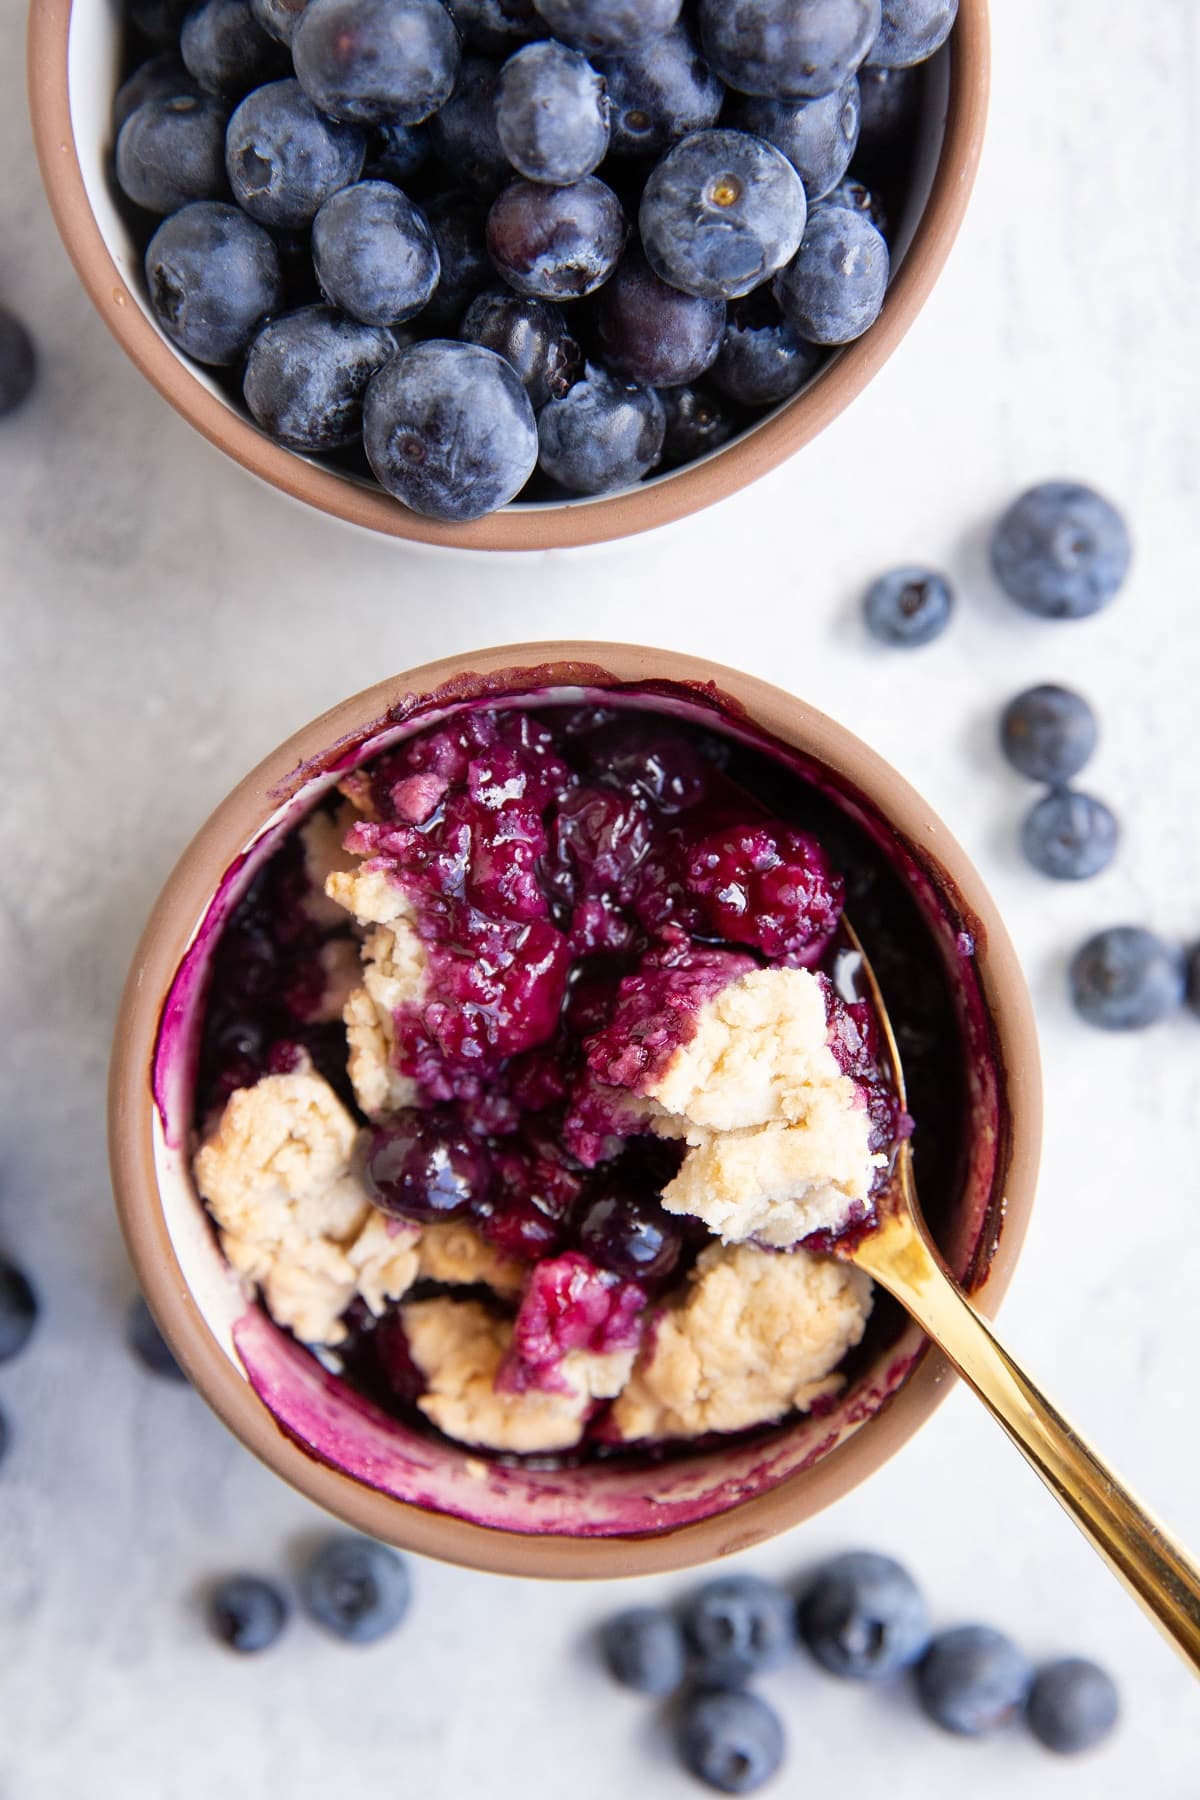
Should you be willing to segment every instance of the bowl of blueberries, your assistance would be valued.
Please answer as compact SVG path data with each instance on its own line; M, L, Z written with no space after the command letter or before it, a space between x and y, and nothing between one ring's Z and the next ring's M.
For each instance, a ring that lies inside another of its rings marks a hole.
M32 107L43 172L61 232L91 297L132 359L181 414L242 465L296 498L346 520L398 537L484 548L538 548L607 540L682 517L745 485L806 443L856 397L913 321L942 265L966 206L981 142L988 75L986 0L122 0L38 0L29 26Z

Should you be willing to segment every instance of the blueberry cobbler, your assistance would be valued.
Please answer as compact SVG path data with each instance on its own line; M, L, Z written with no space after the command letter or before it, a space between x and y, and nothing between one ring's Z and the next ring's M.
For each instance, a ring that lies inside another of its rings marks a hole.
M383 1407L477 1450L540 1455L663 1444L763 1426L828 1401L866 1328L873 1298L867 1278L827 1253L831 1237L867 1220L896 1142L909 1126L879 1068L872 1017L838 982L845 876L819 838L755 795L727 742L659 713L582 706L468 711L420 732L349 775L270 860L225 931L215 957L199 1069L195 1178L233 1270L255 1287L273 1320Z

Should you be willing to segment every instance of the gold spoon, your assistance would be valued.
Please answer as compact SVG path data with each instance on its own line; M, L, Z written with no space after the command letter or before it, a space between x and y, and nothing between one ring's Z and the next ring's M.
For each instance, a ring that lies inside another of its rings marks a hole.
M889 1181L878 1197L879 1227L833 1252L868 1273L912 1315L993 1414L1073 1520L1191 1667L1200 1674L1200 1568L1119 1480L1012 1359L954 1281L934 1247L921 1214L913 1177L910 1145L906 1140L898 1147ZM871 965L853 929L843 920L846 940L861 959L857 979L878 1020L886 1063L901 1104L905 1104L904 1073L890 1019Z

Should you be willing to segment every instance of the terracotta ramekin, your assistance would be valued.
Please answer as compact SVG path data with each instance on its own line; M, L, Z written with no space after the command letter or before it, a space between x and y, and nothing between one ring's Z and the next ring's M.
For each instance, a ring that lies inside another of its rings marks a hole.
M751 1443L721 1444L657 1466L602 1465L553 1471L495 1465L384 1420L325 1373L250 1301L225 1266L188 1174L194 1042L212 942L264 857L331 784L366 756L456 707L594 695L699 719L788 763L884 849L903 877L943 965L961 1040L951 1048L950 1065L964 1070L964 1167L941 1244L945 1257L985 1311L993 1310L1009 1282L1031 1210L1040 1137L1040 1071L1030 1002L1011 944L976 871L928 807L894 770L837 724L773 686L697 658L633 646L556 642L505 647L427 665L379 684L314 721L267 758L221 805L187 850L157 903L134 959L117 1023L110 1089L110 1144L116 1201L136 1268L156 1317L196 1387L247 1447L310 1498L362 1531L413 1550L494 1572L551 1577L623 1576L695 1564L745 1548L801 1521L847 1492L902 1447L946 1392L950 1371L910 1323L858 1373L825 1417L800 1419Z
M63 240L92 301L134 363L186 420L248 470L296 499L349 522L390 536L463 548L527 550L590 544L630 535L680 519L736 492L792 455L833 421L866 386L910 328L940 273L963 218L977 170L986 117L990 62L987 0L963 0L950 42L927 69L924 111L908 211L898 224L893 250L897 268L882 315L868 334L836 355L812 384L728 447L686 468L609 497L550 505L513 507L469 525L446 525L412 513L377 488L274 445L200 367L184 360L157 328L144 298L140 256L114 204L109 178L110 110L119 67L118 9L107 0L31 0L28 43L30 100L36 144L48 197Z

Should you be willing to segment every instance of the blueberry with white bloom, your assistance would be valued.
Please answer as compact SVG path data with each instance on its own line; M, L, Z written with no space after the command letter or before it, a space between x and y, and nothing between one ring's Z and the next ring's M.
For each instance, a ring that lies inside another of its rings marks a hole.
M294 79L263 85L248 96L231 116L226 138L226 169L235 198L253 220L276 229L294 230L309 225L324 202L334 193L359 179L368 145L366 135L358 126L341 124L323 115Z
M700 0L700 36L708 63L729 86L743 93L780 98L819 97L841 87L865 60L877 36L881 21L881 0Z
M272 437L290 449L311 453L330 451L353 443L361 433L363 396L370 378L397 352L393 334L379 326L361 324L328 307L311 306L288 313L269 323L258 335L248 354L244 379L244 396L254 418Z
M660 277L685 292L711 298L732 299L749 293L792 259L801 243L807 208L802 183L788 160L772 146L744 132L724 129L695 133L674 147L652 171L642 195L639 222L646 258Z
M566 186L587 176L606 156L609 142L609 104L604 80L581 52L551 41L531 44L510 57L500 73L495 106L495 121L500 144L509 162L528 180Z
M886 295L890 269L888 245L868 218L839 206L820 205L812 213L799 252L775 282L775 293L783 312L798 333L810 342L831 346L852 342L866 332L879 316Z
M666 433L663 404L653 389L625 382L604 368L588 363L584 375L563 398L549 402L537 421L542 471L573 493L596 494L628 486L640 480L660 458Z
M810 205L831 192L846 173L858 141L860 115L858 80L852 76L842 87L823 97L801 101L748 97L739 103L732 117L738 127L771 143L787 157L801 178Z
M327 199L313 222L312 251L318 282L328 302L365 324L381 326L403 322L420 311L432 296L440 277L440 256L425 215L397 188L386 182L358 182Z

